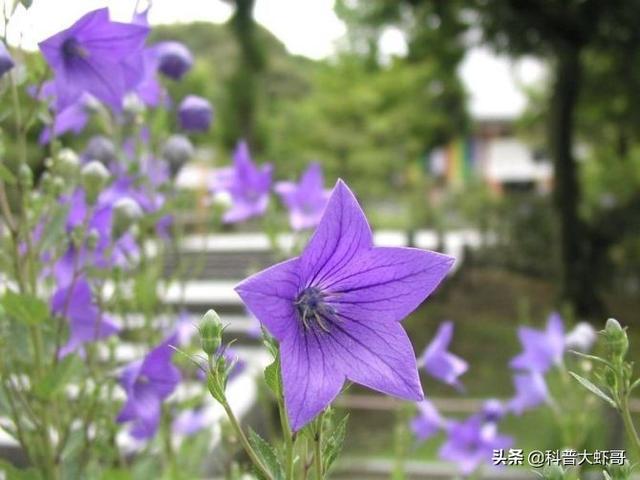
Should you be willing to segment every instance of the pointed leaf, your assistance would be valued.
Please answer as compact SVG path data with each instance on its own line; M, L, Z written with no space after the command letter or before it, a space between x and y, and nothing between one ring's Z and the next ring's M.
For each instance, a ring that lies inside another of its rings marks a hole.
M0 179L10 185L14 185L16 181L15 175L3 164L5 163L0 163Z
M617 406L613 399L611 398L597 386L587 379L573 372L569 372L576 380L588 390L606 402L611 406L617 410Z
M272 446L270 445L256 433L253 429L249 428L249 440L255 452L258 456L263 464L272 476L274 480L282 480L284 477L284 470Z
M277 358L269 365L265 368L264 372L265 382L269 388L277 398L280 398L282 389L281 382L281 378L279 357L275 357Z
M349 416L348 414L341 419L331 432L326 441L323 452L324 462L324 471L328 472L330 468L339 455L342 449L346 433L346 428Z
M34 391L37 396L44 400L49 399L63 391L64 387L81 371L82 364L76 355L68 355L59 362L54 369L50 370L43 380L34 386Z

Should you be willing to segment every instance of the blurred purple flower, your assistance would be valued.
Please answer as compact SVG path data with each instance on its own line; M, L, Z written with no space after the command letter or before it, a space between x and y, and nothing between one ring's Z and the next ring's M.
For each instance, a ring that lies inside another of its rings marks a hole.
M0 41L0 78L3 76L15 66L14 62L11 56L4 43L4 42Z
M490 463L495 449L508 449L512 443L512 438L498 433L498 422L490 418L484 410L462 421L452 421L447 430L447 441L440 447L439 455L441 459L456 463L461 472L466 476L483 464Z
M543 375L538 372L533 371L531 372L515 374L513 378L514 387L516 391L514 396L510 401L508 405L509 410L515 414L520 415L526 411L545 403L549 400L549 393Z
M546 329L541 331L526 327L519 328L518 335L524 351L512 359L510 363L511 368L517 369L528 370L544 373L551 367L562 363L565 346L564 328L562 319L558 313L552 313L548 319Z
M90 94L84 93L62 110L55 115L53 126L45 127L40 134L39 141L40 144L46 144L50 142L52 136L59 136L67 132L71 132L77 135L83 131L89 120L90 113L92 106L96 104L97 100Z
M268 205L269 197L269 191L271 186L272 168L271 164L266 164L259 167L253 163L247 144L243 141L239 143L234 152L234 164L232 170L223 170L214 187L216 190L229 192L232 200L232 207L223 215L223 222L228 223L234 223L243 221L249 218L264 214Z
M158 428L160 422L162 402L174 391L181 379L180 371L171 363L174 352L171 346L176 344L176 336L172 335L151 351L143 359L133 362L124 368L119 381L127 395L127 399L117 418L118 423L133 422L130 434L137 439L147 439L154 436Z
M299 183L289 182L280 182L276 184L275 190L280 196L283 202L289 211L289 219L291 227L295 230L300 230L314 227L319 223L327 203L331 191L324 189L324 182L322 170L319 163L311 162L301 177Z
M176 434L187 436L191 436L208 427L212 427L215 418L210 409L204 406L194 409L184 410L177 415L172 424L172 431Z
M428 400L426 399L416 403L418 410L418 415L413 418L410 424L411 429L417 439L421 441L424 441L436 435L438 432L446 427L447 422L439 413L433 404Z
M39 44L43 55L55 74L54 81L56 96L56 108L59 112L72 103L85 92L90 93L116 110L120 110L125 93L135 87L142 77L142 59L141 52L149 30L146 26L111 21L107 7L87 13L70 27L50 37Z
M372 233L366 218L353 194L340 179L336 184L320 223L301 256L273 266L243 281L235 288L245 304L279 342L286 409L293 429L299 430L332 402L347 379L381 392L414 401L423 400L413 348L400 322L434 291L454 263L451 257L419 249L374 247Z
M205 132L209 129L212 122L213 114L213 110L209 101L201 97L193 95L189 95L183 99L178 108L178 115L180 126L183 130L190 132Z
M457 378L468 370L468 364L463 359L451 353L447 350L451 341L454 327L452 321L442 322L434 337L423 353L418 359L418 365L424 367L425 371L435 378L458 389L462 389L462 385Z
M175 80L180 80L186 72L190 70L193 64L193 58L188 48L182 43L175 41L166 41L154 45L154 47L158 61L158 67L159 71L168 77Z
M117 333L119 329L112 321L102 314L93 300L90 286L84 278L80 277L75 279L74 283L58 288L51 300L51 309L53 313L64 317L69 321L70 333L68 341L59 351L59 356L63 357L75 351L85 343L103 339Z

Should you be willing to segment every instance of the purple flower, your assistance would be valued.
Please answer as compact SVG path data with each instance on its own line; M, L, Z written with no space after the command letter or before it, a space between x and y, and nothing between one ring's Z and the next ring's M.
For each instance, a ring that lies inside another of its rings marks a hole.
M508 449L512 443L512 438L498 433L498 422L492 419L484 410L462 421L451 422L447 431L447 441L440 447L439 455L441 459L456 463L461 472L466 475L471 473L482 464L490 463L495 449Z
M176 336L172 335L155 348L143 359L134 362L125 367L121 375L119 382L126 392L127 399L117 418L118 423L134 422L130 432L133 437L139 439L147 439L154 436L158 428L160 422L162 402L174 391L181 379L180 371L172 363L172 358L174 351L170 346L176 344Z
M55 115L53 126L44 128L39 137L39 144L46 144L50 142L52 136L59 136L70 131L76 134L82 133L88 122L91 108L97 101L91 94L84 93L62 110Z
M180 126L183 130L191 132L206 132L210 127L213 115L213 111L209 101L201 97L193 95L189 95L183 99L178 108L178 114Z
M219 177L216 186L218 190L226 191L230 194L232 201L232 206L224 215L222 220L226 223L233 223L240 222L252 217L261 215L265 212L268 205L272 171L272 166L268 164L258 167L252 161L247 143L243 141L238 144L234 153L234 165L232 170L227 170Z
M89 12L67 29L50 37L39 44L43 55L55 74L56 107L59 111L72 103L85 92L90 93L116 110L120 110L124 95L139 82L143 65L131 64L131 58L139 58L138 64L142 59L140 53L150 28L144 26L110 21L108 9L104 8Z
M54 294L51 300L51 312L69 319L70 335L67 343L60 349L59 356L63 357L75 351L85 343L103 339L117 333L120 329L113 322L103 315L93 301L90 286L84 278L80 277L74 282L58 289Z
M519 338L524 350L510 361L510 368L535 371L542 373L546 372L551 366L561 364L565 347L564 327L560 314L554 313L549 316L545 331L540 331L527 327L521 327L518 332Z
M424 441L436 435L438 432L446 427L446 421L439 413L433 404L426 399L417 403L418 415L412 419L410 426L412 431L417 439L421 441Z
M525 411L536 407L548 401L549 399L549 393L543 375L534 371L533 372L521 373L515 374L513 378L514 385L516 392L514 396L510 401L508 407L510 411L517 415L521 415Z
M14 67L15 65L13 60L4 43L0 40L0 78Z
M322 170L320 164L313 161L302 175L299 183L289 182L280 182L275 186L275 190L280 196L289 211L289 219L291 227L295 230L300 230L314 227L319 223L328 200L330 192L324 188L324 182Z
M175 41L165 41L154 46L158 60L158 67L159 71L168 77L175 80L180 80L185 73L191 69L193 62L193 58L188 48L182 43Z
M185 410L179 413L174 420L172 424L172 431L177 434L185 436L191 436L212 425L215 418L211 410L205 407L201 407L199 408Z
M248 308L279 342L286 409L294 430L299 430L334 400L347 379L381 392L414 401L423 400L413 348L400 322L432 293L453 265L453 258L433 252L410 248L374 248L372 234L367 220L350 189L339 179L334 189L319 225L301 256L270 267L237 285L236 290Z
M418 364L424 367L425 371L435 378L459 389L463 388L457 378L468 370L468 364L464 360L448 351L447 349L451 341L453 333L453 324L450 320L441 324L435 336L418 360Z

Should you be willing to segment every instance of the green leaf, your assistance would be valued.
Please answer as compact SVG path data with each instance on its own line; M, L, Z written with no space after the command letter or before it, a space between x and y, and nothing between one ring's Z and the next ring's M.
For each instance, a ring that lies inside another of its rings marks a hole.
M14 175L4 164L5 163L0 163L0 179L10 185L14 185L16 183L16 179Z
M569 372L571 376L575 378L578 382L588 390L606 402L611 406L617 410L617 406L614 400L611 398L597 386L586 378L580 376L573 372Z
M284 470L272 446L270 445L256 433L253 429L249 428L249 441L255 452L274 480L282 480L284 477Z
M571 353L582 358L600 363L605 365L612 369L614 369L613 365L608 361L604 359L597 356L586 354L583 353L578 351L570 350L570 354Z
M5 309L7 314L23 324L35 326L44 322L49 316L49 310L47 304L35 296L27 294L20 294L7 290L1 302Z
M45 377L42 381L34 386L34 391L37 396L43 400L47 400L62 392L64 388L82 369L82 363L76 355L68 355L61 360Z
M277 398L280 398L281 392L282 391L281 384L281 378L279 357L278 355L272 363L265 368L264 373L265 382L269 388Z
M632 383L629 389L629 392L633 391L634 389L640 385L640 378L638 378Z
M346 428L349 416L348 414L341 419L328 436L325 443L323 451L324 465L324 471L327 472L338 457L342 449L346 433Z

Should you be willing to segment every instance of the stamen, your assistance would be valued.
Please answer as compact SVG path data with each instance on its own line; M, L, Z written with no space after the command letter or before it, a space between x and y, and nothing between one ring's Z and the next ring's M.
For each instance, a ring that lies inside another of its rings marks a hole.
M326 300L327 295L319 289L315 287L309 287L301 292L294 303L301 321L306 331L313 328L327 333L331 333L331 327L333 322L338 320L336 315L335 309Z

